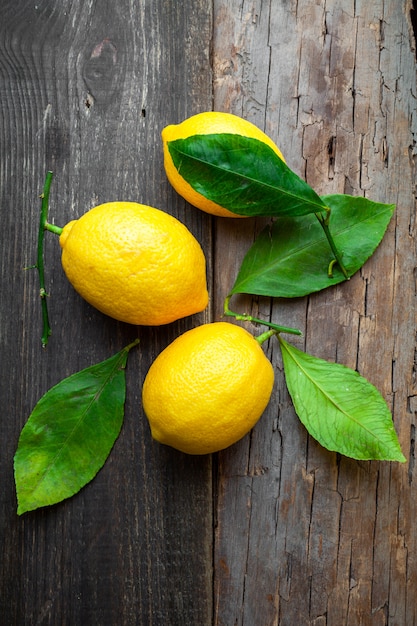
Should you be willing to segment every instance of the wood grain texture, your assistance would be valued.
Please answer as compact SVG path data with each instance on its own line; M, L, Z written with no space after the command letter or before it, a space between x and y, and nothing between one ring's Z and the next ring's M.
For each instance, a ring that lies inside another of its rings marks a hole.
M272 342L267 350L276 370L276 385L272 402L250 437L219 455L218 484L218 518L215 549L215 623L222 626L283 625L396 625L417 623L417 566L415 442L416 401L415 362L416 297L415 198L416 79L415 48L410 18L411 4L390 0L344 0L265 2L258 0L215 0L214 57L215 108L240 114L264 129L280 146L290 166L320 193L348 193L398 205L385 239L372 259L346 284L294 302L242 297L231 308L303 329L304 338L291 341L311 354L356 368L380 389L393 411L395 426L408 461L405 465L354 461L326 451L308 436L293 411L284 382L278 347ZM259 221L216 221L215 311L218 316L244 255L260 226Z
M163 169L160 131L165 125L212 106L212 86L209 54L212 28L211 5L202 0L174 3L163 0L140 2L76 1L2 2L0 49L0 139L2 296L0 328L1 346L1 495L0 518L1 556L1 623L8 626L210 624L212 612L212 529L211 458L191 458L153 443L141 407L140 387L151 361L178 333L208 318L209 312L159 329L139 328L140 346L129 356L125 421L123 430L102 472L78 495L64 503L17 518L12 461L20 431L38 398L51 386L68 375L115 353L139 334L137 329L108 319L84 303L67 282L61 268L58 240L47 234L45 256L52 334L47 350L42 352L37 273L23 269L35 261L40 194L47 169L54 170L49 219L60 226L102 202L127 199L159 207L183 220L202 243L210 266L211 220L190 210L168 185Z
M0 621L8 626L56 625L233 626L410 626L416 623L417 564L415 439L417 402L415 359L416 50L410 18L411 1L390 0L214 0L214 9L204 0L120 2L3 1L0 29L0 168L1 218L0 396L2 400L0 475ZM214 220L188 206L170 188L163 172L160 133L163 126L214 105L214 109L235 112L263 128L281 147L290 166L320 193L350 193L397 204L396 214L377 253L348 283L293 302L235 296L232 308L303 329L304 336L292 342L314 355L355 367L381 390L390 405L407 464L355 462L327 451L309 438L295 414L285 386L277 341L266 348L277 375L271 404L251 434L222 454L196 459L153 443L140 404L140 385L153 358L180 332L203 321L221 319L223 301L234 281L244 254L266 220ZM52 234L46 239L47 281L53 334L46 352L40 346L41 325L37 275L22 269L34 262L40 193L47 168L55 172L50 205L50 219L60 226L98 203L118 199L135 200L162 208L182 219L202 243L208 259L212 304L208 312L160 329L139 328L140 346L129 356L125 424L108 461L93 482L73 498L54 507L17 517L12 462L20 431L39 396L62 378L111 355L138 336L138 329L113 321L92 309L75 294L62 273L57 241Z

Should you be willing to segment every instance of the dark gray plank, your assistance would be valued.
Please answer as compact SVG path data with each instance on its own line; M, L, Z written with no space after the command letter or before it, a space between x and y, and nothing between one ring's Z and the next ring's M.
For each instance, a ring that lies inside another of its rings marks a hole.
M40 192L47 169L55 171L50 204L50 220L61 226L101 202L126 198L159 207L183 220L202 243L210 263L211 225L210 218L190 211L169 187L163 171L160 132L163 126L211 106L211 78L209 52L211 33L211 6L202 0L126 2L59 1L3 2L0 41L0 108L1 112L0 167L1 193L1 362L0 391L2 400L0 516L1 556L1 623L9 625L211 624L212 527L211 458L191 458L153 443L140 404L140 385L154 356L181 331L207 319L208 313L163 328L139 329L115 322L92 309L72 290L62 272L57 237L47 234L45 256L52 334L47 350L42 350L40 342L41 325L37 273L22 269L35 261ZM140 334L141 344L130 356L127 373L128 392L124 427L107 463L96 479L75 497L59 505L17 517L12 462L20 430L37 400L48 388L71 373L108 357Z

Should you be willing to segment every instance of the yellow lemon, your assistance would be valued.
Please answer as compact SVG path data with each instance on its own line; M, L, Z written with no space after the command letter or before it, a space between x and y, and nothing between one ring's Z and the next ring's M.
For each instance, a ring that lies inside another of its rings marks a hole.
M210 111L198 114L188 118L178 125L169 125L163 129L162 134L164 157L164 165L167 177L174 189L192 205L206 212L217 216L228 217L245 217L236 214L208 199L194 189L181 175L174 164L168 148L168 143L180 139L185 139L194 135L223 134L235 134L259 140L269 146L277 155L280 159L284 161L282 153L273 141L262 131L252 123L234 114Z
M165 212L155 208L131 202L111 202L94 207L79 219L69 222L64 228L60 236L63 269L74 288L85 300L102 312L118 320L137 325L159 326L201 311L208 305L205 257L200 245L184 224Z
M240 439L251 430L262 414L269 401L274 383L273 367L255 338L243 328L226 322L217 322L196 327L180 336L157 357L151 366L145 379L142 392L143 408L149 422L153 439L190 454L207 454L226 448Z

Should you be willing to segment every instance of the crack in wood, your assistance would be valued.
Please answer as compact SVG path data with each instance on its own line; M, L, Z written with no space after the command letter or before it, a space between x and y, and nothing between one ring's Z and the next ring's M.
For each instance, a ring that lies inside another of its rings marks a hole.
M409 455L408 474L408 478L409 484L410 486L413 480L413 475L415 464L415 452L416 432L416 428L415 424L410 424L410 446Z
M336 147L336 136L332 136L329 140L327 149L328 151L328 176L329 180L334 180L335 170Z
M411 0L411 5L409 13L410 17L410 20L414 38L414 44L413 46L415 54L417 55L416 45L417 35L417 0Z

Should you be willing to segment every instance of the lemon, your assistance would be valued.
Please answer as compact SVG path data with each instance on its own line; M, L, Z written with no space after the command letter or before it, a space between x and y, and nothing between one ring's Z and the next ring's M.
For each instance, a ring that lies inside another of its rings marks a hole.
M252 123L238 116L228 113L210 111L201 113L188 118L178 125L169 125L163 129L162 134L164 157L164 166L168 180L177 192L191 204L206 212L217 216L228 217L245 217L236 214L208 199L194 189L181 175L174 164L168 148L168 143L180 139L185 139L194 135L223 134L235 134L259 140L269 146L277 155L280 159L284 160L282 153L273 141L262 131Z
M184 333L160 353L151 366L144 381L142 393L143 407L151 428L151 433L154 439L186 453L201 455L224 449L237 441L250 431L262 414L269 401L274 383L274 370L256 339L242 327L225 322L216 322L197 327Z
M68 279L79 294L88 302L102 312L118 320L137 325L163 325L206 309L208 302L205 257L200 245L184 224L165 212L155 208L131 202L110 202L95 207L78 219L70 222L64 227L60 236L60 244L62 248L62 265Z

